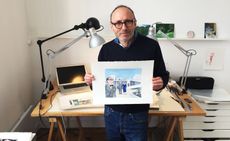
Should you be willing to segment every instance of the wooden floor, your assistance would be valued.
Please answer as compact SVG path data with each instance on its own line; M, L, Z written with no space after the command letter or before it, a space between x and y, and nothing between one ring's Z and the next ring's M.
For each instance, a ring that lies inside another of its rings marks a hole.
M105 132L104 128L84 128L84 141L106 141ZM45 128L40 128L36 134L36 141L47 141L48 137L48 135L49 129ZM79 134L78 129L67 129L66 133L67 141L78 141ZM153 128L153 130L149 130L149 137L148 141L161 141L161 138L160 140L158 136L157 138L151 133L155 132L156 133ZM53 138L52 136L52 141L61 141L61 138L58 133L56 129L54 132ZM158 133L157 134L161 136L163 136Z
M106 141L105 137L105 133L104 128L84 128L84 137L85 141ZM67 129L66 133L67 141L78 141L79 134L78 129ZM48 135L49 129L42 128L41 130L40 128L36 134L36 141L47 141L48 137ZM53 138L52 136L52 141L61 141L61 138L56 129L54 132Z

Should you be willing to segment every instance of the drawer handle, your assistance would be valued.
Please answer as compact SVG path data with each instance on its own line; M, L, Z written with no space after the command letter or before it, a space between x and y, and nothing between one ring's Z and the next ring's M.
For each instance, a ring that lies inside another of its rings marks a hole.
M208 105L219 105L219 103L208 103Z
M211 132L215 130L213 129L202 129L202 131L209 132Z
M218 111L218 109L205 109L208 111Z
M210 122L211 121L205 121L202 123L216 123L214 121Z
M217 116L204 116L210 118L216 117Z

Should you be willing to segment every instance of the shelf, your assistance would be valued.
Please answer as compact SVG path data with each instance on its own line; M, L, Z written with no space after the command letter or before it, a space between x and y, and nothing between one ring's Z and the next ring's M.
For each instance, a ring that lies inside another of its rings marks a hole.
M204 38L200 37L192 38L180 37L182 38L178 37L180 38L169 38L176 41L229 41L230 39L228 38L212 38L214 39L210 38ZM106 34L105 34L100 36L105 37L103 38L108 39L110 40L116 37L114 35ZM161 41L165 41L168 39L166 38L159 38L156 40Z

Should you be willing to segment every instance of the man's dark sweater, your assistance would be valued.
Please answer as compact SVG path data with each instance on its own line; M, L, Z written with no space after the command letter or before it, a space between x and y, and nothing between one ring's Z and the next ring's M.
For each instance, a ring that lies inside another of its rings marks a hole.
M98 57L98 61L137 61L150 60L154 60L154 71L153 76L155 77L160 76L163 80L164 84L164 88L168 82L169 77L169 73L166 70L160 47L157 41L151 39L147 37L143 36L139 34L136 34L135 37L134 41L131 43L129 47L125 48L123 48L120 44L119 46L119 42L117 38L103 45L101 49ZM110 106L113 110L121 112L132 113L147 111L149 108L149 104L134 104L130 105L108 105L106 106Z

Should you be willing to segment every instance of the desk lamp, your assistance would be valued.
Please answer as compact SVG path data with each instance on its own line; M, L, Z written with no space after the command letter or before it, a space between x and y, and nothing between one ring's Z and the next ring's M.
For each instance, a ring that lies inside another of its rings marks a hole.
M80 25L76 25L72 28L68 30L53 36L43 40L38 40L37 43L39 47L40 54L40 58L42 71L42 82L44 82L44 88L42 94L42 99L44 99L46 98L49 91L53 89L53 87L51 83L51 60L52 59L57 55L70 47L82 38L85 37L90 37L90 39L89 44L90 48L96 47L101 45L106 41L96 33L102 30L103 30L103 26L101 26L99 22L96 18L92 17L88 19L87 19L86 23L81 23ZM64 46L60 49L56 51L49 49L46 51L46 55L47 55L49 59L49 62L48 67L49 65L48 75L49 76L45 77L45 73L43 61L42 48L42 44L45 42L62 35L74 30L79 30L77 29L81 29L85 32L84 33L69 43Z
M162 22L156 22L152 24L149 28L149 30L147 36L148 37L157 41L156 32L156 28L154 26L155 24L159 24Z
M158 32L157 30L157 34L160 34L169 41L178 49L187 57L185 66L183 74L180 82L180 86L182 89L182 93L186 93L186 83L188 75L188 73L191 61L192 56L197 54L196 50L192 49L185 50L183 47L176 42L170 38L163 32L160 29ZM153 26L150 26L149 31L147 37L148 37L152 39L157 40L156 36L156 30L154 26L155 24L160 23L162 22L157 22L151 25Z

